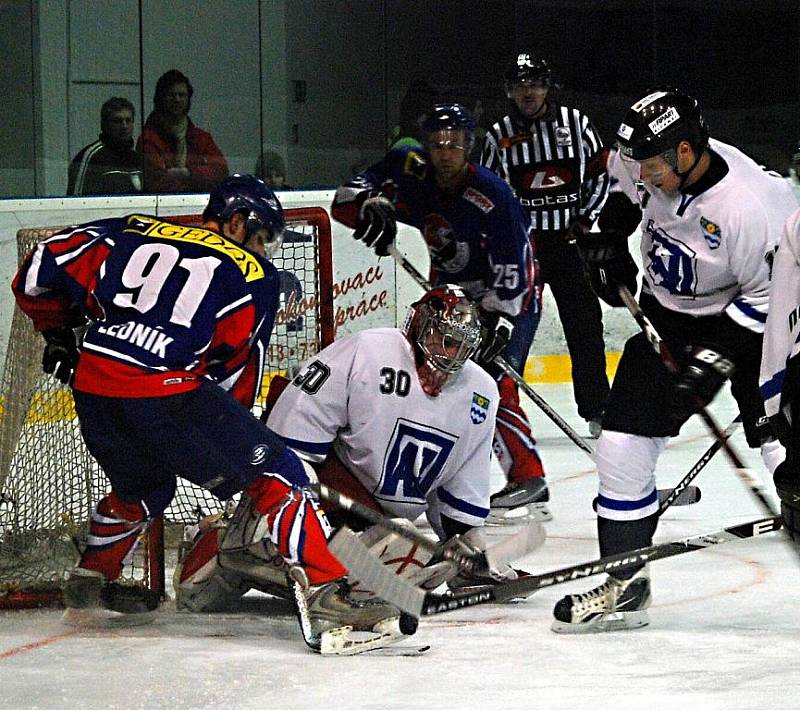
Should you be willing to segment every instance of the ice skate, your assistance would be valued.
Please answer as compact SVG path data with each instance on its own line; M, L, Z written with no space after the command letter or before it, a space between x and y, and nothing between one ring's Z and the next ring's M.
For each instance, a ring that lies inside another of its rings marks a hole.
M570 634L593 633L637 628L649 625L649 616L646 610L651 605L651 596L649 574L646 567L629 580L621 580L611 576L602 584L586 593L567 595L558 602L554 609L554 621L550 629L557 633Z
M541 476L520 481L512 481L490 498L490 512L486 522L490 525L510 525L527 524L531 519L543 522L552 520L552 515L546 503L549 499L549 491L546 479Z
M302 569L294 566L288 576L303 637L309 647L323 655L352 655L381 648L415 634L418 620L380 599L357 601L350 598L350 585L343 579L316 587L310 587Z
M140 586L124 585L114 582L107 582L101 572L76 567L64 584L63 595L65 610L61 622L73 626L95 628L142 625L153 621L159 602L158 593Z

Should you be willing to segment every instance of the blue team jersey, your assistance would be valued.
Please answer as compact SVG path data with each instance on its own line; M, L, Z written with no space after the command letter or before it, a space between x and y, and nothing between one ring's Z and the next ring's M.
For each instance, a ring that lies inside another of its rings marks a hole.
M76 389L106 396L161 396L195 388L200 377L210 378L233 393L245 406L251 406L260 386L264 360L278 305L278 271L265 259L213 231L204 228L173 224L148 215L131 215L125 218L101 220L72 228L46 239L28 256L13 284L19 306L32 318L37 331L67 325L76 305L89 320L73 382Z
M357 227L360 206L365 192L378 190L395 202L397 220L419 229L430 250L434 281L460 284L473 299L479 300L484 308L514 316L525 308L532 296L534 263L530 232L530 218L505 182L486 168L469 163L465 182L455 194L445 193L436 186L428 155L424 149L412 146L401 146L390 151L385 158L338 189L332 207L333 217L350 227Z

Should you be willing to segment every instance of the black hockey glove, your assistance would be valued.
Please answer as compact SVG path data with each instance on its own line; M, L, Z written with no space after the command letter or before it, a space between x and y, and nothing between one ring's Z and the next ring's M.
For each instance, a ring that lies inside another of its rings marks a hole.
M42 333L46 343L42 359L42 368L45 373L53 375L66 386L70 384L79 355L75 333L71 328L64 327L47 330Z
M689 362L680 373L674 387L674 394L671 404L671 414L676 421L684 421L702 408L708 405L734 371L734 364L726 357L710 347L698 346L693 349Z
M564 234L564 238L571 243L575 243L584 238L591 231L591 223L586 219L582 217L576 217L570 224L568 228Z
M784 526L792 539L800 542L800 472L793 456L787 456L787 459L776 468L773 477L777 493L781 501L781 512Z
M596 295L612 307L621 307L625 305L619 294L619 286L625 285L632 295L636 296L638 268L629 253L627 237L616 231L601 232L585 234L576 242L582 258L587 278Z
M373 248L378 256L388 256L387 247L394 243L397 231L394 204L384 196L377 193L366 198L362 204L359 214L359 221L353 233L354 238L362 241L368 246Z
M501 355L510 340L515 326L508 317L498 312L490 312L479 308L482 334L480 345L474 357L475 361L484 366L492 362L497 356Z

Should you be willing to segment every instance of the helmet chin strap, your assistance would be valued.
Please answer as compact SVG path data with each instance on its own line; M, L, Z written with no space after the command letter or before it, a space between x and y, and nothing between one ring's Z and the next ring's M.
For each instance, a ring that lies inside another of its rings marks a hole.
M671 166L673 172L680 180L679 189L682 189L686 180L691 173L698 165L703 155L703 151L695 152L693 148L693 152L695 156L691 166L686 171L678 171L678 159L677 150L675 150L675 164Z

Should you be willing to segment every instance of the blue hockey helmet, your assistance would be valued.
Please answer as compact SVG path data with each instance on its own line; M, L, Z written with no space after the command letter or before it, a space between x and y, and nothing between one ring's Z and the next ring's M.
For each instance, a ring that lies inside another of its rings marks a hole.
M280 247L285 227L285 220L282 206L271 188L260 178L246 174L235 174L224 179L211 191L208 203L202 215L204 220L215 218L222 224L228 221L235 213L242 212L246 214L246 241L260 229L268 229L271 238L265 244L266 256L271 259Z
M426 138L433 132L445 130L464 130L465 147L467 153L471 150L474 140L475 122L469 111L459 103L440 103L435 105L427 115L422 125Z

